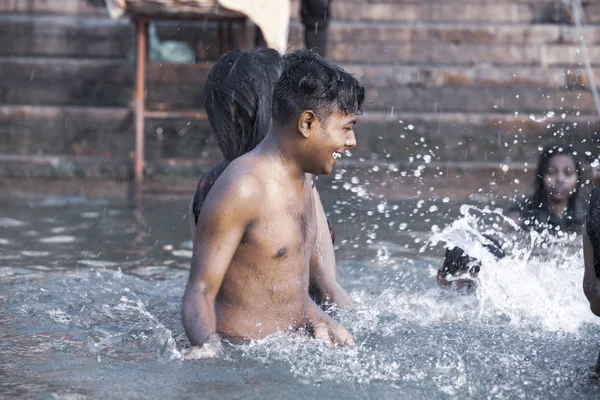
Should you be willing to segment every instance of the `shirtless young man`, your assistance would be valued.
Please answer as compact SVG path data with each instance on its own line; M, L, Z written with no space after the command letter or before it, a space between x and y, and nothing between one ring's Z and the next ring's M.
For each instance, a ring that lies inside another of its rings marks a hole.
M330 174L338 155L356 144L353 128L364 98L364 90L354 77L310 51L301 50L285 56L283 72L273 94L273 123L269 134L255 149L231 162L213 186L204 203L198 221L190 273L183 300L183 323L190 342L195 346L218 343L221 335L233 339L259 339L275 332L308 328L314 336L342 345L354 345L351 334L327 315L308 296L309 272L311 264L321 262L316 247L318 224L310 175Z

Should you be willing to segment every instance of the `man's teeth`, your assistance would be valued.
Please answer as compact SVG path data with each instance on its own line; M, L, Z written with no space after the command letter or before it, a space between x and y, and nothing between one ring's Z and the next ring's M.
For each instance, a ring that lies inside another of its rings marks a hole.
M336 159L340 158L342 155L340 153L334 152L333 154L333 158Z

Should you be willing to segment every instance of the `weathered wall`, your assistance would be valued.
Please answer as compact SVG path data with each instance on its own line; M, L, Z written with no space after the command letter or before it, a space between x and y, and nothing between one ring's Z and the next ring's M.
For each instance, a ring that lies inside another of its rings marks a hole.
M434 162L535 162L538 146L557 140L570 142L596 155L596 135L599 125L580 54L580 34L569 22L569 13L550 0L334 0L330 33L330 58L356 74L367 88L368 104L357 128L359 144L354 156L403 163L414 155L429 153ZM128 158L134 149L133 120L129 107L133 91L133 26L128 20L108 20L102 0L10 0L0 3L0 158L0 174L128 176ZM158 27L162 40L184 40L196 50L199 62L190 65L155 63L148 67L148 102L171 103L187 107L202 106L202 87L207 73L218 56L215 27L210 23L163 23ZM206 121L146 121L148 170L196 173L218 155ZM600 65L600 25L600 4L584 3L589 24L583 31L594 67ZM297 1L293 8L290 42L293 49L302 45L302 27L297 21ZM67 161L82 168L73 169L53 167ZM36 155L37 164L13 156Z

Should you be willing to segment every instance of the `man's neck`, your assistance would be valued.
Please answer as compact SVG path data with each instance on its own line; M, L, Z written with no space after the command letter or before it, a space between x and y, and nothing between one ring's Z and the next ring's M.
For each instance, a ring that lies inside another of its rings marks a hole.
M263 153L268 156L284 170L291 180L304 180L307 176L301 166L296 160L296 153L297 145L285 137L289 134L280 128L272 127L268 134L263 140L260 145Z

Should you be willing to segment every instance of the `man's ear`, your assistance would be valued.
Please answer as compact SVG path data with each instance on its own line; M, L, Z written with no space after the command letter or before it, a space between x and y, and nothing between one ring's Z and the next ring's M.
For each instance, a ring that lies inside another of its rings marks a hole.
M306 138L310 137L311 134L315 129L319 123L318 119L315 113L310 110L305 110L300 116L298 120L298 128L301 134Z

